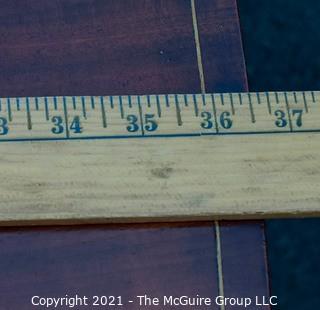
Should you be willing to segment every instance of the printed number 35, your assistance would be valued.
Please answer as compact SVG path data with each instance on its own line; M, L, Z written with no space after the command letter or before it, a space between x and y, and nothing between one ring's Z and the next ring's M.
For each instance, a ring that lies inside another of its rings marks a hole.
M147 131L153 131L157 130L158 126L157 122L154 119L155 115L153 114L145 114L144 123L144 129ZM132 114L127 116L127 120L129 123L128 127L127 125L127 130L130 132L135 132L139 130L138 119L139 118L135 115Z

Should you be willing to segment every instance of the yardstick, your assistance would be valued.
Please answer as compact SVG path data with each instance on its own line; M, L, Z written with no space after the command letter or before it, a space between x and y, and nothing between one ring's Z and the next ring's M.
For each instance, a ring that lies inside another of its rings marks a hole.
M320 213L320 91L296 92L146 95L136 96L87 96L4 98L0 99L0 167L1 171L0 190L0 221L2 225L64 223L136 222L269 217L273 216L316 215Z

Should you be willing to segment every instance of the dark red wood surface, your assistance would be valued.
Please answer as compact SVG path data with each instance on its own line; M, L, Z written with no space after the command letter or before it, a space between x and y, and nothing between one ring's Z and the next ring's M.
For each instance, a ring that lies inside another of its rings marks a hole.
M120 1L116 0L59 0L28 1L18 0L6 1L0 0L0 96L136 94L145 93L199 92L200 86L190 2L185 0ZM218 280L214 223L171 224L136 225L21 228L2 228L0 234L0 309L30 309L30 299L32 295L60 296L66 294L92 294L122 295L128 298L138 294L203 295L214 298L218 293ZM236 5L235 0L201 0L196 6L206 85L207 91L238 91L246 89L246 81ZM243 296L268 295L268 283L266 266L263 222L221 222L221 239L225 296ZM132 305L125 309L139 309Z

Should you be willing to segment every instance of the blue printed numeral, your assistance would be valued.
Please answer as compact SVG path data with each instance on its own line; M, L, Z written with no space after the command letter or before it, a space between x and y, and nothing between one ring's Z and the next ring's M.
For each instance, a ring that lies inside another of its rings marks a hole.
M61 116L53 116L51 119L51 120L54 125L55 126L51 129L52 133L57 134L61 134L63 133L65 128L64 129L63 117ZM75 116L72 121L70 126L70 130L71 130L75 133L81 133L83 132L82 129L79 116Z
M8 122L6 118L2 117L0 117L0 135L4 135L8 134L9 129L8 126Z

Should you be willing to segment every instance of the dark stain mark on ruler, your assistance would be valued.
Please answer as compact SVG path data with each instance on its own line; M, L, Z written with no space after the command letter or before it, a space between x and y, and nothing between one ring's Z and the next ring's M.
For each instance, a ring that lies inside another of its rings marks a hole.
M171 167L160 167L162 168L157 168L151 169L151 174L156 177L162 179L168 179L172 173L173 172L173 168Z

